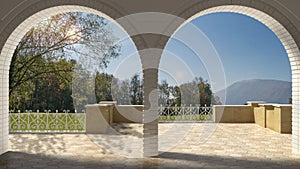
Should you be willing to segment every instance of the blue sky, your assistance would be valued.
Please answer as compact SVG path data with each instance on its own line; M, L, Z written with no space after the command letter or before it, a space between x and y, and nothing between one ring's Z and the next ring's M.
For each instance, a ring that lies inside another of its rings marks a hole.
M192 80L195 77L200 76L212 83L213 91L217 91L237 81L249 79L273 79L291 81L291 73L290 66L287 55L280 41L272 31L255 19L240 14L230 13L216 13L203 16L195 19L176 32L173 37L168 43L162 57L160 65L159 81L166 78L170 84L178 85ZM141 72L141 65L135 47L128 37L119 42L123 45L122 55L111 63L107 71L122 79L128 78L137 72Z
M201 29L208 37L215 47L219 54L225 69L226 76L229 82L232 82L244 79L260 78L265 79L275 79L291 81L291 73L289 60L285 50L280 41L274 33L264 25L258 21L245 15L230 13L217 13L215 14L207 15L194 20L191 22Z

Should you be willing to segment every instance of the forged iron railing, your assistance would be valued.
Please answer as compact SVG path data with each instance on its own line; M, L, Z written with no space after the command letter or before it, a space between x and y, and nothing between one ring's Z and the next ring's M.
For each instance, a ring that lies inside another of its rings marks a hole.
M158 121L161 122L211 122L213 121L213 117L212 106L191 106L193 105L187 106L184 105L182 106L167 107L161 106L159 108L158 117Z
M9 131L12 132L68 132L84 132L85 130L86 119L86 115L84 111L80 113L75 112L73 113L68 110L61 112L55 111L53 114L50 110L46 110L43 112L38 111L34 112L30 110L27 110L23 112L19 110L15 112L10 110L9 115Z

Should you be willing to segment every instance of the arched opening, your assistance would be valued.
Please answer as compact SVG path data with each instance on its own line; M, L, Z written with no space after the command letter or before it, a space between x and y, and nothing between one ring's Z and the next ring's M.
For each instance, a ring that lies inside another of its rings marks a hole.
M299 57L299 53L297 45L291 35L296 39L298 38L298 31L290 21L283 21L289 14L279 12L278 10L282 8L267 2L261 2L260 0L246 1L221 1L210 1L200 2L195 4L189 3L184 7L189 6L189 8L184 8L180 7L177 11L178 16L185 16L182 18L187 18L195 14L195 10L200 11L204 9L209 8L208 10L204 10L201 14L224 11L225 12L229 10L229 12L247 13L249 15L254 15L269 25L276 34L280 35L280 39L284 44L290 59L293 71L293 100L297 102L299 100L298 83L299 75L298 75ZM0 90L2 90L0 94L3 101L1 107L1 112L0 116L4 119L1 125L0 136L1 134L1 142L0 153L7 151L8 123L7 111L8 109L8 103L7 94L8 82L7 78L3 78ZM133 11L138 12L143 11L147 11L150 9L157 11L157 7L162 11L170 12L170 4L160 6L158 4L155 8L151 5L144 8L139 3L135 9L130 3L126 4L128 1L123 1L121 6L116 5L115 9L123 11L123 6L127 6L124 9L128 9L129 13ZM299 152L299 120L297 112L299 112L299 106L295 103L293 106L294 118L293 120L294 124L295 132L293 132L293 143L295 152ZM11 41L11 44L6 44L6 50L1 53L1 56L12 55L11 50L7 50L8 49L13 48L18 44L14 42L14 39L19 39L23 36L10 37ZM8 69L10 61L9 57L1 57L1 64L5 68L1 70L2 77L8 77ZM222 4L243 4L247 6L252 6L256 9L261 9L261 11L265 11L271 15L266 17L266 14L248 7L234 6L226 6L214 7ZM145 76L151 83L156 82L156 76L151 80L152 76ZM58 3L65 3L61 1L49 1L49 6ZM275 19L279 18L280 23L282 23L286 29L275 21L270 16L274 17ZM172 156L176 159L183 159L184 157L179 154ZM12 32L11 28L7 28L8 31L4 33L4 37ZM74 1L74 3L90 3L90 1ZM194 159L198 157L192 155L186 155L190 159ZM35 8L30 9L30 11L38 9L38 5L34 5ZM157 149L154 141L153 144L150 148ZM158 73L155 71L148 73L151 75ZM178 5L178 3L173 3L173 7ZM94 5L95 1L87 6ZM29 12L26 8L24 13ZM113 9L109 8L106 10L109 11ZM235 164L235 161L229 161ZM27 24L23 24L25 28ZM19 32L23 32L21 28ZM296 40L298 44L300 40ZM67 3L73 3L73 2L65 2ZM157 133L153 132L155 136ZM40 5L45 2L41 2ZM169 32L173 32L173 28L172 30ZM149 132L146 129L145 132ZM126 12L123 13L125 16ZM117 15L120 17L121 14Z
M299 152L297 143L299 139L298 132L297 128L299 123L298 118L299 114L297 108L298 107L297 96L298 91L297 86L297 76L299 72L297 68L298 63L297 62L299 55L299 50L296 43L291 35L286 28L273 18L269 15L259 10L253 8L235 5L225 5L223 6L213 7L200 12L185 21L177 30L173 35L176 40L190 48L191 51L198 54L196 45L189 40L184 41L182 37L187 37L183 34L176 37L176 33L181 33L180 30L181 28L188 27L187 25L193 20L202 16L215 13L224 12L235 13L245 15L255 19L262 23L267 27L275 34L282 44L287 56L288 56L291 68L293 88L292 86L292 100L296 100L292 104L292 124L290 124L290 128L292 128L292 137L290 140L290 146L294 153ZM203 64L212 79L217 79L213 76L218 74L214 74L214 70L212 68L208 68L214 64L208 64L215 62L210 62L204 58ZM178 71L179 66L177 64L174 70ZM178 74L172 72L174 77ZM192 33L191 29L187 29L186 32L190 31ZM226 84L223 80L222 85ZM172 81L177 79L173 77ZM176 54L173 54L176 59ZM186 67L190 66L187 63ZM207 138L203 137L204 141ZM223 67L217 67L221 69ZM195 77L194 75L190 77ZM214 122L219 122L218 120ZM206 132L202 130L202 128L201 131ZM188 63L192 64L191 62ZM223 70L219 71L222 72ZM199 131L199 129L196 130Z
M7 151L8 147L8 141L9 119L8 110L9 105L8 96L8 81L11 60L15 50L21 40L28 31L38 23L47 22L45 19L65 13L82 13L79 15L87 17L88 14L99 17L104 18L103 22L106 27L102 30L108 29L113 34L113 38L116 38L115 43L123 46L117 59L110 61L106 70L93 68L99 66L96 60L91 60L87 58L76 55L72 56L71 60L77 60L73 63L78 63L80 69L74 69L72 80L72 95L85 95L83 99L88 101L83 104L79 103L81 99L77 100L75 99L71 105L75 114L81 109L76 111L76 105L82 109L88 104L95 104L102 101L119 101L119 104L142 104L142 93L141 70L142 68L139 56L133 42L130 37L122 27L113 19L103 13L91 8L80 6L68 5L63 6L52 7L41 11L28 18L15 29L13 31L6 42L1 53L1 58L6 62L2 66L4 83L0 84L3 90L2 94L3 98L3 110L8 109L2 113L1 113L5 118L1 118L2 124L1 129L3 132L3 144L1 152ZM33 115L39 123L44 120L48 121L64 121L66 124L55 124L53 130L60 130L59 127L64 130L69 130L70 119L68 120L69 114L64 117L57 115L57 119L50 120L52 116L48 114L52 112L55 114L56 110L47 110L45 119L38 116ZM27 130L36 129L42 132L48 132L51 125L45 123L44 127L33 128L29 126L33 123L28 121L31 117L31 112L27 113L28 118L24 129ZM67 36L75 34L76 29L70 29L70 32L66 31ZM135 84L134 92L131 98L130 84ZM92 89L92 99L85 96L90 94L83 90L89 90ZM83 74L87 74L87 70L93 73L86 78L81 75ZM122 114L124 110L118 114L126 120L126 115ZM84 55L88 56L88 50L83 48L82 53L86 52ZM74 121L78 120L85 123L85 119L79 118ZM124 93L119 94L120 88L124 89ZM20 125L16 125L18 130L20 131ZM114 53L107 53L102 55L110 54L114 55ZM79 128L85 127L87 125L85 124ZM108 121L107 123L113 123L113 121ZM58 112L65 108L61 108L61 110L57 109ZM133 69L128 69L128 67L133 67ZM111 103L113 106L117 103ZM45 111L49 105L46 105ZM93 54L97 55L97 51ZM66 109L65 113L69 113ZM103 86L99 85L105 83ZM106 94L104 97L102 93ZM31 149L29 145L28 150ZM43 131L44 129L48 131Z

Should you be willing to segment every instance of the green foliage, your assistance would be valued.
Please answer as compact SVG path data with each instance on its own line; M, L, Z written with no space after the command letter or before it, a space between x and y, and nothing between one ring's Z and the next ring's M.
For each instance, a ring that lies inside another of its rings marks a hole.
M97 72L95 80L95 93L97 102L104 101L111 101L113 100L112 95L111 88L113 80L113 75L109 75L105 73L99 74L101 73Z
M163 80L159 85L158 83L159 95L158 99L159 105L166 106L170 106L181 105L181 91L179 87L177 86L170 86L166 80Z
M201 78L195 78L195 80L197 84L198 87L200 100L199 103L202 106L206 105L210 105L212 104L213 96L213 92L212 94L210 83L209 85L208 81L204 81L203 78L199 77Z
M76 64L74 69L73 70L73 75L71 84L72 86L72 96L74 107L75 109L79 111L84 110L86 104L89 104L96 103L95 92L95 75L92 74L88 71L83 68L81 64Z
M15 110L20 109L49 110L47 109L55 110L59 110L63 108L68 109L74 109L71 95L72 91L71 87L72 75L72 69L75 63L74 61L70 60L68 61L64 59L58 60L60 61L50 62L43 58L39 58L48 66L42 64L40 65L36 64L35 67L41 70L36 70L39 75L26 81L21 84L10 93L10 108ZM48 71L49 66L52 70L53 67L53 71ZM43 71L46 72L48 73L43 73Z
M127 78L127 80L119 81L120 80L115 80L112 86L112 92L113 100L117 102L117 104L122 105L127 105L131 104L130 99L130 82Z
M139 76L140 75L135 74L132 78L130 84L130 96L131 100L130 100L132 105L142 105L143 103L143 93L142 82Z
M16 48L12 58L9 75L9 87L10 109L41 109L65 109L84 108L85 103L95 103L95 91L94 70L102 69L106 68L111 59L116 58L119 54L121 46L115 45L116 39L107 25L107 20L94 14L74 12L72 13L64 13L56 15L46 19L32 28L26 34ZM70 58L76 58L79 64Z
M124 105L132 104L133 105L142 105L143 103L143 94L142 81L139 76L140 75L135 75L129 80L119 80L112 75L97 72L95 80L95 90L96 98L97 102L104 101L112 101L112 100L117 102L117 104Z
M207 105L208 106L212 104L221 104L220 100L218 97L214 97L212 91L211 92L211 87L208 81L203 80L203 78L199 77L200 78L195 78L192 82L186 83L179 86L170 86L165 79L158 86L159 90L160 90L158 99L159 103L160 104L164 106L172 106L177 105L179 106L183 104L186 105L198 105L203 106Z

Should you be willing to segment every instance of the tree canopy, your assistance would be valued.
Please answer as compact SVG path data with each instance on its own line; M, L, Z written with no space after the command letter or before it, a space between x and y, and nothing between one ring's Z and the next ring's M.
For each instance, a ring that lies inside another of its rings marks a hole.
M86 79L94 72L106 68L111 59L118 57L120 52L120 46L116 43L117 39L113 35L107 24L109 22L105 19L96 15L88 13L72 12L68 13L62 13L46 19L36 25L28 31L17 46L12 58L9 75L9 92L11 108L26 108L31 109L38 108L45 108L50 109L48 102L52 103L54 107L73 107L65 101L77 96L72 95L72 85L75 79L84 77L73 77L79 75L73 71L76 69L81 69L81 75L86 74Z
M200 77L196 77L192 82L185 83L178 86L173 86L168 84L167 80L163 80L158 86L159 86L159 104L163 106L173 106L178 105L176 106L187 105L187 106L192 105L209 106L213 104L215 105L222 104L219 98L214 96L210 85L207 81Z

